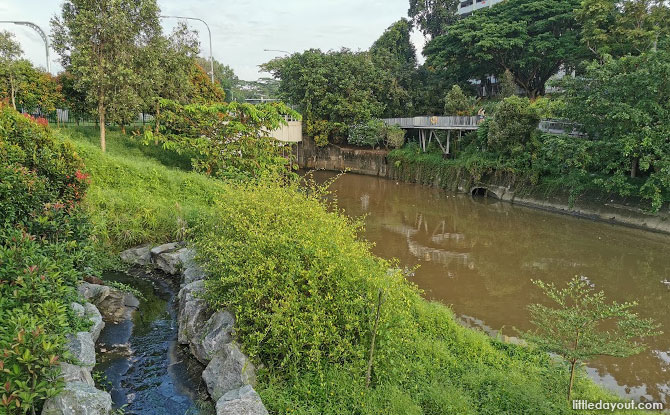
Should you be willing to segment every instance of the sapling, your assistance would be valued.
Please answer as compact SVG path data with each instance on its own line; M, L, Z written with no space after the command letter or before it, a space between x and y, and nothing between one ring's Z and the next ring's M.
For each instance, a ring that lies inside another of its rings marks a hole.
M646 348L645 339L660 334L659 325L652 320L639 317L632 309L638 302L608 303L603 291L596 291L595 286L584 276L574 278L568 282L565 288L557 288L554 284L541 281L533 281L556 306L551 307L540 304L533 304L528 307L531 315L531 322L536 326L535 330L523 333L524 338L544 350L562 356L570 365L570 374L567 397L570 401L574 383L576 366L580 363L601 356L626 357L640 353Z

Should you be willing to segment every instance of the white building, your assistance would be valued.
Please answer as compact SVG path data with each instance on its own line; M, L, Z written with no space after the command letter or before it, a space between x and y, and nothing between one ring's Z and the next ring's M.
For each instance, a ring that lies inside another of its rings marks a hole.
M459 3L457 11L457 15L464 17L469 15L475 11L486 7L490 7L505 0L464 0Z

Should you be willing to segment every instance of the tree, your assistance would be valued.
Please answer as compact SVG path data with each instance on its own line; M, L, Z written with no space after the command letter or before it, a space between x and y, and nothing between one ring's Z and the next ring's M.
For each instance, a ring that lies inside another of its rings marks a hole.
M434 68L449 70L457 73L462 82L475 78L484 79L491 75L500 75L507 70L511 72L516 83L523 88L529 97L533 98L543 93L548 79L559 71L562 66L574 66L584 54L579 41L579 27L575 19L574 9L579 6L580 0L509 0L480 11L451 25L447 34L438 37L430 41L424 50L428 65Z
M540 304L530 305L531 321L537 329L524 333L524 337L544 350L562 356L570 365L570 376L567 395L569 401L571 397L577 364L599 356L626 357L640 353L647 347L643 341L648 337L660 334L657 323L650 319L643 319L631 310L638 303L630 302L608 304L602 291L596 292L592 283L585 277L574 277L565 288L558 288L553 284L540 281L533 281L557 307L550 307Z
M289 57L279 58L262 65L263 69L272 73L275 78L280 79L280 97L291 104L296 105L305 118L307 134L315 138L319 145L325 145L330 141L338 142L346 139L348 126L366 122L372 118L379 117L383 114L387 106L388 89L395 88L394 79L390 72L376 65L370 52L353 52L346 49L325 53L319 50L312 49Z
M630 54L636 55L656 49L660 45L666 48L670 31L670 7L665 1L657 0L584 0L576 12L576 17L581 26L582 40L586 46L600 61L608 54L616 57L620 57Z
M54 77L50 74L34 67L28 60L22 59L13 62L7 67L4 68L5 82L0 83L0 99L8 99L16 108L30 113L54 111L63 99L60 86Z
M447 27L457 21L456 11L460 0L410 0L410 6L408 14L415 26L420 29L423 34L430 37L435 38L447 32Z
M457 85L453 85L452 89L447 94L445 98L444 114L448 116L452 116L456 115L460 116L467 115L472 115L475 111L475 107L477 102L476 98L466 96L461 88Z
M413 87L413 76L417 66L416 49L411 40L412 25L408 20L402 19L392 25L375 41L370 50L376 65L384 70L388 70L395 81L390 88L385 91L385 96L381 99L387 104L384 115L389 117L410 115L412 111L411 91Z
M240 80L239 79L231 67L220 62L215 59L214 62L214 76L215 80L226 93L226 97L228 101L232 101L234 96L238 89ZM209 60L201 57L197 57L197 64L204 68L209 68L210 63Z
M67 71L63 71L57 76L56 80L60 86L64 101L65 107L69 109L71 113L71 115L75 117L78 123L80 118L85 114L88 114L92 112L91 107L87 102L86 97L86 91L83 91L77 88L77 80L71 72Z
M516 95L517 91L517 87L516 83L512 74L509 70L505 70L501 78L500 85L500 94L499 92L500 97L505 98Z
M598 184L610 191L614 190L625 197L639 188L638 196L651 201L653 209L658 210L670 197L670 51L657 51L635 56L627 56L617 59L606 56L603 62L593 62L587 66L582 76L568 77L558 84L565 90L562 98L565 103L564 116L580 124L580 129L592 139L603 144L601 169L599 173L607 178L599 180ZM627 175L636 180L625 180Z
M190 80L192 92L188 102L195 103L207 104L222 103L225 99L225 93L218 84L212 83L210 78L206 71L194 61L190 67Z
M161 30L158 19L159 10L155 0L65 0L62 7L61 16L56 16L51 19L53 47L60 55L63 66L77 78L77 90L86 91L87 101L96 108L100 126L100 140L102 151L106 149L105 134L105 126L110 105L114 102L114 109L127 111L129 107L138 106L137 85L152 80L142 79L134 68L133 61L139 48ZM121 118L117 113L113 118Z
M533 136L537 129L540 118L538 112L531 104L530 99L513 96L505 99L499 104L492 119L488 123L487 142L490 149L510 159L530 162L528 155L531 151L530 147Z
M23 55L23 51L20 46L19 43L14 40L14 35L7 31L2 31L0 34L0 75L6 85L6 89L9 90L9 94L12 106L16 110L16 103L15 99L17 86L16 85L16 61Z

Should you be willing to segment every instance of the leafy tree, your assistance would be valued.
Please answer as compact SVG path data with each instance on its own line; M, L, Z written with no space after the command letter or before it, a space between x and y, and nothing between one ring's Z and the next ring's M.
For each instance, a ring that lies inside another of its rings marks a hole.
M226 93L226 97L229 101L233 101L233 97L236 93L239 86L240 80L231 67L220 62L214 59L214 76L215 80ZM209 68L210 64L209 60L201 57L197 57L197 63L203 68Z
M592 283L585 277L574 277L565 288L557 288L554 284L537 281L533 281L557 307L550 307L540 304L530 305L531 321L536 326L535 330L524 333L524 337L544 350L557 354L570 362L570 377L567 396L570 401L574 382L575 372L578 363L600 356L626 357L640 353L647 347L644 343L645 338L661 334L657 330L659 326L651 319L643 319L631 310L638 303L630 302L608 304L602 291L596 292Z
M72 73L66 70L59 74L56 79L60 86L64 101L65 107L68 108L76 119L78 123L81 116L92 112L91 106L87 103L86 96L86 92L77 88L77 79Z
M370 118L381 117L388 105L383 98L388 97L388 90L394 88L394 79L390 72L376 65L370 53L364 52L353 52L346 49L325 53L319 50L313 49L287 57L278 58L263 65L263 69L272 73L275 78L280 79L280 98L298 107L306 120L306 132L313 137L321 146L333 141L339 142L346 138L348 125L367 122Z
M475 97L466 96L461 88L457 85L453 85L452 89L447 94L445 98L444 114L448 116L457 115L461 116L466 115L472 115L475 111L475 107L477 102Z
M454 71L463 82L473 78L485 78L490 75L499 75L508 70L513 74L515 82L532 98L544 92L546 81L563 66L574 66L583 54L579 39L579 27L575 19L574 10L579 4L580 0L508 0L493 7L482 10L451 25L447 34L438 37L429 42L424 51L429 66Z
M225 99L225 93L217 83L212 84L210 76L206 72L201 66L194 62L190 65L190 82L192 90L189 102L194 103L205 104L222 103Z
M20 46L19 43L14 40L14 35L7 31L2 31L0 34L0 75L3 81L6 85L4 89L8 90L11 103L14 109L16 109L16 103L15 99L17 87L16 74L16 67L15 65L18 59L23 55L23 51Z
M582 28L582 40L589 50L600 60L607 54L617 57L633 54L635 55L653 50L659 46L666 47L670 33L670 7L667 2L659 0L584 0L576 12L577 19Z
M413 75L417 65L416 50L410 38L412 26L408 20L401 19L386 30L379 39L375 41L370 50L377 66L386 69L395 80L389 89L385 90L385 96L381 99L387 103L384 115L391 117L403 115L407 116L412 113L411 91L413 87Z
M505 99L499 104L492 119L488 123L487 137L488 147L499 154L514 159L521 159L520 161L528 162L527 157L531 149L529 148L535 132L536 132L540 118L537 111L528 98L524 98L513 96Z
M410 0L410 6L408 14L415 26L419 28L425 36L429 36L433 38L437 37L446 33L448 26L457 21L456 11L460 0Z
M136 55L138 48L160 31L158 19L159 10L155 0L66 0L63 4L61 14L51 19L53 46L60 55L63 66L73 74L77 80L77 89L86 92L87 102L96 108L100 126L100 140L102 151L106 149L105 136L105 125L111 103L117 111L123 108L125 112L131 107L138 107L139 101L135 87L143 82L151 82L151 79L143 79L138 72L134 70L133 60ZM111 116L117 120L122 117L117 114Z
M283 154L283 148L268 132L286 124L285 116L300 117L297 113L281 103L270 103L255 105L243 103L217 103L210 105L194 104L184 105L168 100L161 100L162 109L158 118L161 124L160 133L155 135L148 131L146 139L157 139L165 143L166 147L181 153L196 154L192 161L195 170L217 177L241 181L254 180L266 177L272 179L285 178L290 169L289 162Z
M9 67L5 67L5 73L8 77L0 85L0 99L7 99L11 101L13 106L27 112L34 112L38 111L45 112L54 111L58 105L62 103L63 98L61 92L61 88L56 79L46 72L34 67L28 60L22 59L12 62Z
M516 83L512 74L509 70L505 70L501 78L500 85L500 91L499 95L503 98L505 98L516 95L517 91L517 87Z
M565 78L560 84L564 90L563 99L565 103L564 116L580 124L580 129L594 139L605 144L600 173L607 177L598 182L608 190L614 190L624 196L632 194L635 189L639 189L639 196L652 201L653 209L659 209L670 192L670 51L648 52L639 56L628 56L617 59L606 56L603 63L595 62L588 65L583 76ZM625 179L626 174L633 178L641 176L635 184Z

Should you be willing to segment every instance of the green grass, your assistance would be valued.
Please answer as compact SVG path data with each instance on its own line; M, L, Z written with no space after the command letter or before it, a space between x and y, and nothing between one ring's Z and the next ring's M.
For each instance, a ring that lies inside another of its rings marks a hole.
M216 277L209 286L209 301L215 303L226 296L240 307L265 307L256 314L246 310L244 319L261 327L261 318L269 318L268 330L284 330L269 334L244 328L243 345L253 345L253 354L262 357L271 353L263 336L274 341L285 339L287 349L303 343L310 346L310 356L299 357L283 366L271 360L260 372L258 390L272 414L570 414L566 399L567 367L535 349L501 343L480 332L462 327L447 307L424 300L414 288L400 279L385 282L386 264L373 257L364 244L358 244L348 222L336 212L328 213L325 207L297 194L282 194L281 188L258 189L235 186L188 171L188 162L177 155L139 144L136 140L114 132L109 135L107 155L99 151L94 130L64 131L60 133L71 138L93 179L86 201L99 245L112 252L145 242L161 243L185 237L193 227L210 225L206 238L189 235L211 258L205 262ZM334 303L342 313L352 313L341 319L327 308L320 310L324 317L312 325L324 333L310 332L310 324L294 323L301 331L285 330L273 323L291 324L290 313L303 318L302 312L339 299L337 290L359 290L360 298L352 300L359 309L372 309L380 283L388 289L371 386L364 385L370 327L368 318L346 310L347 304ZM580 372L574 393L575 399L616 400ZM344 344L336 339L341 330L359 332L349 351L321 355L323 344ZM253 228L236 234L235 212L248 211L254 215L242 217ZM217 298L217 291L229 283L238 290ZM307 225L302 233L294 230L301 220ZM342 258L330 257L328 250L335 249ZM245 298L259 300L258 305L243 303ZM333 285L326 278L344 278ZM287 204L295 209L279 209L280 203ZM227 204L241 209L226 209Z

